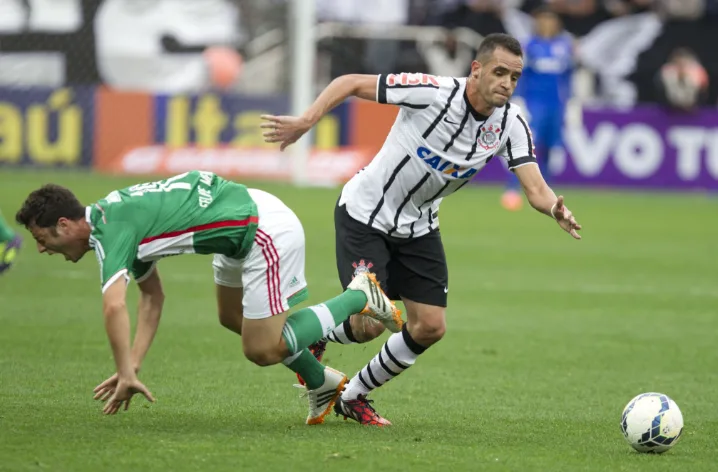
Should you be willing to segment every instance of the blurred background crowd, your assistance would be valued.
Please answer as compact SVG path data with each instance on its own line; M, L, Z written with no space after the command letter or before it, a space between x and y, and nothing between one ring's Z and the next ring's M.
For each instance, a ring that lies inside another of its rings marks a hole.
M572 94L583 102L627 106L641 102L663 102L681 108L718 102L718 91L708 78L718 73L718 60L710 53L718 37L718 0L318 0L316 10L318 26L318 87L339 74L408 71L447 75L465 75L480 35L504 31L525 39L535 31L537 10L550 10L560 19L557 28L570 35L575 43ZM138 89L159 92L188 92L205 90L211 77L206 64L242 66L242 77L216 72L218 83L229 82L237 92L272 93L289 90L291 53L291 6L285 0L0 0L0 85L51 86L104 82L120 89Z

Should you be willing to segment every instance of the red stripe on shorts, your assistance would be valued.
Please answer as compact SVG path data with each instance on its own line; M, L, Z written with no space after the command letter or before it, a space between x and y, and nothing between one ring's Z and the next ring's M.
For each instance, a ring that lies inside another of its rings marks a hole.
M284 312L283 305L281 299L281 294L279 270L279 257L271 238L265 232L258 230L255 236L255 240L262 247L262 251L268 266L266 274L267 278L268 295L270 303L270 309L273 316Z
M273 257L272 255L266 246L266 241L262 240L255 235L255 241L262 249L263 256L267 265L265 276L267 285L267 293L271 315L273 316L276 311L276 302L273 295L274 291L273 284L274 279L273 276Z
M269 241L268 247L275 257L276 263L274 274L275 279L276 295L278 303L278 310L277 314L284 312L284 308L282 302L280 278L280 258L277 250L270 235L258 229L257 232L259 233Z

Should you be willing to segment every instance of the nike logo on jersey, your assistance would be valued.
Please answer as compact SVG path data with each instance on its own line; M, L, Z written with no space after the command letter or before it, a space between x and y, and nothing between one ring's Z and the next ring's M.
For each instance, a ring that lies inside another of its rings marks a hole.
M451 120L447 117L446 118L445 116L444 121L447 123L455 125L456 125L460 124Z
M469 166L463 166L453 163L434 153L430 150L424 147L419 147L417 150L417 156L421 159L428 165L434 169L439 171L448 176L460 179L466 179L470 178L477 173L477 170Z

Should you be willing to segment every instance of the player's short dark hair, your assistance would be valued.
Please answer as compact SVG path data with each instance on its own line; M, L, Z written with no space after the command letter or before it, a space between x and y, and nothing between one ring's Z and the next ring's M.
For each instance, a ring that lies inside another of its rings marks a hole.
M521 45L519 41L511 35L500 33L494 33L486 36L481 43L477 51L476 60L480 62L485 62L486 58L492 55L497 48L502 48L517 56L523 57L523 53Z
M558 14L552 9L547 5L542 4L531 10L531 15L535 17L545 14L549 14L558 17Z
M85 215L85 208L71 191L61 186L53 184L47 184L31 193L27 198L20 209L17 213L15 218L17 223L25 226L26 228L32 225L42 228L54 227L61 217L76 221L82 219Z

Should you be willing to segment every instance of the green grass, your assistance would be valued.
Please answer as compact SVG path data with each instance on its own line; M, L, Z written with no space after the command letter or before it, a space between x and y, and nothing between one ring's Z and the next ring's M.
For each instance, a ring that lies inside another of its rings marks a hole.
M102 417L100 404L92 400L92 388L113 372L112 358L102 324L98 269L92 256L75 265L36 254L30 240L12 272L0 279L0 470L154 470L187 471L382 470L642 471L715 470L718 422L718 364L716 308L718 304L718 200L702 195L623 193L564 189L567 203L584 225L584 241L574 242L548 219L528 209L512 214L499 209L497 188L473 188L452 196L442 205L441 220L450 271L448 330L445 339L422 356L414 368L373 394L377 409L395 423L386 430L369 429L331 417L323 427L303 426L306 405L292 386L294 375L283 367L259 368L243 359L239 338L217 324L209 257L170 258L160 264L168 296L163 321L140 377L158 398L153 406L137 398L130 411L114 417ZM256 184L288 201L306 225L310 298L315 303L335 295L339 288L334 264L332 211L338 189L295 189L287 186ZM670 394L683 410L686 426L683 438L674 449L660 457L633 453L617 428L621 411L628 399L646 390ZM49 180L72 187L85 202L105 196L111 189L141 180L70 173L3 172L0 176L0 207L10 219L29 190ZM329 346L327 362L351 375L373 356L385 336L366 346Z

